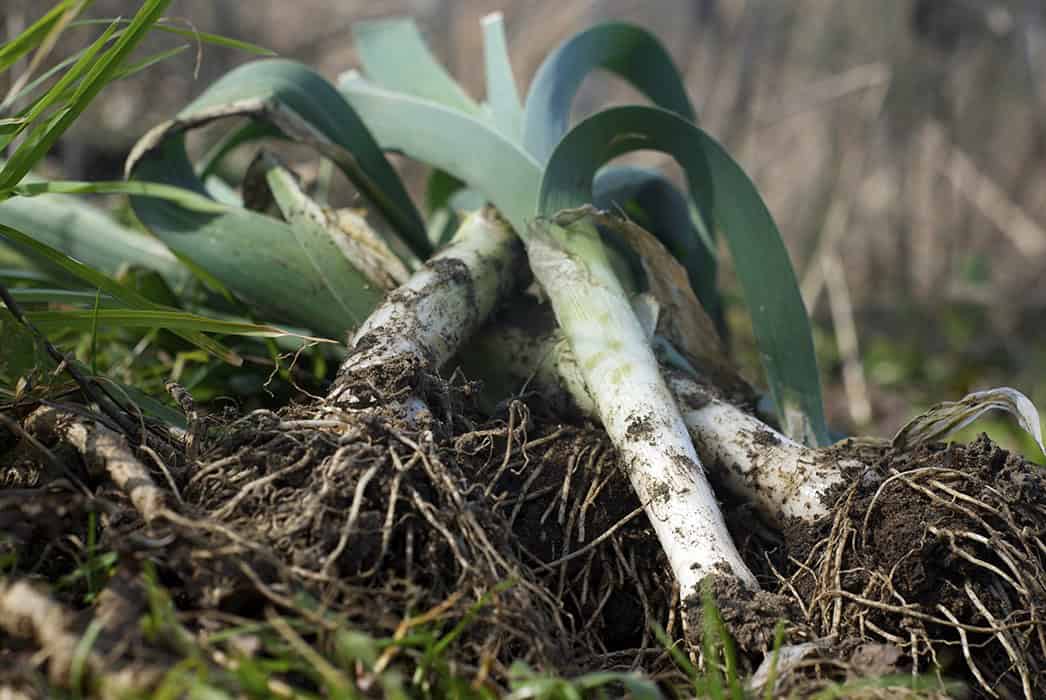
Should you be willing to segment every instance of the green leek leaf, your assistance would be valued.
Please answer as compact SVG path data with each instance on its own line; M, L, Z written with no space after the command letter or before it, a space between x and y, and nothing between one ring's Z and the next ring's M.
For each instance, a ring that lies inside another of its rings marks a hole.
M352 28L354 43L359 54L364 72L369 80L386 89L439 103L474 116L482 116L482 109L447 72L431 53L413 20L408 18L387 18L355 23Z
M444 171L481 194L496 207L520 235L526 235L527 225L534 217L541 171L538 163L517 144L507 138L486 121L435 102L383 89L355 76L349 76L338 83L342 93L364 122L382 148L400 153Z
M507 48L503 17L501 13L492 13L482 20L487 104L491 111L494 122L499 131L513 140L520 140L522 132L523 111Z
M657 150L675 157L688 177L691 192L699 193L701 210L707 211L726 238L743 289L771 393L790 437L822 445L829 441L824 418L819 379L810 326L790 260L773 219L750 179L719 143L690 122L666 110L642 105L608 109L581 122L558 144L549 161L541 184L539 212L550 216L562 210L581 206L592 202L592 182L597 170L616 157L637 150Z
M656 37L638 26L616 22L597 25L572 36L544 60L534 77L527 96L524 114L524 145L541 162L547 161L556 145L568 130L571 107L576 93L584 80L593 70L602 69L612 72L630 83L657 105L674 112L686 119L696 122L696 115L686 92L682 78L665 48Z
M42 194L32 198L14 197L0 203L0 224L21 231L30 232L34 239L108 275L114 275L125 265L139 265L159 272L175 288L184 285L190 277L187 271L161 242L116 223L107 213L89 204L70 197Z
M142 178L140 170L162 153L166 164L184 160L176 170L183 176L191 170L182 140L186 130L223 118L245 116L276 128L287 138L312 146L332 160L421 256L430 252L424 223L410 199L401 181L357 116L326 80L302 64L280 59L268 59L247 64L230 72L213 84L174 119L156 128L140 141L131 155L128 166L133 178L178 184L189 189L201 189L195 176L179 183L163 178L161 171ZM143 204L135 201L136 210Z

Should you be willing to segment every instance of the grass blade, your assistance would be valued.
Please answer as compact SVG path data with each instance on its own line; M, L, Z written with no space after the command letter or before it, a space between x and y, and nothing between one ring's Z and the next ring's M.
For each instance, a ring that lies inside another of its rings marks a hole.
M8 290L9 294L20 304L36 304L41 303L71 306L97 304L99 308L118 308L123 306L109 295L101 295L97 292L42 288L16 288Z
M145 0L123 34L115 42L113 46L102 53L97 60L92 61L81 82L55 118L44 121L15 152L0 175L0 190L8 189L18 183L73 123L94 98L114 77L121 68L124 61L160 17L171 0ZM102 36L107 41L111 31ZM115 25L110 29L115 32Z
M90 331L96 322L98 327L113 326L128 328L165 329L174 332L202 332L253 337L293 337L315 342L335 342L328 339L305 336L270 325L218 319L183 311L115 308L99 308L84 310L61 310L26 312L27 318L43 331L72 329L80 331Z
M189 48L187 44L163 51L152 54L141 60L121 69L113 78L113 82L126 79L135 75L154 65L158 64L183 52Z
M37 124L37 120L52 106L72 94L78 81L87 74L100 51L113 37L116 31L115 25L110 25L102 35L83 51L80 56L49 90L32 104L24 113L24 127L15 134L16 135L36 124L38 132L45 131L44 125ZM7 173L26 156L28 149L23 145L10 158L0 173L0 183L7 183L9 179L12 184L17 183L22 177L15 178ZM27 138L27 143L32 143L35 137L31 134Z
M219 214L225 213L229 207L210 198L188 189L149 182L101 181L94 182L80 181L36 181L15 186L10 193L17 196L30 197L45 194L125 194L143 197L160 198L189 210L202 213Z
M709 212L727 240L748 306L771 393L789 435L806 443L827 444L828 440L810 325L790 260L774 221L750 179L719 143L691 123L670 112L655 107L631 106L608 109L580 123L560 142L550 160L541 185L539 212L547 215L586 204L592 200L592 180L599 168L616 157L635 150L658 150L673 156L687 173L691 192L698 193L702 210Z
M91 47L80 50L59 62L40 75L23 85L15 87L0 103L0 110L5 109L28 95L45 82L78 61ZM114 77L112 82L125 79L134 75L148 67L180 53L187 49L189 45L183 45L157 53L122 69ZM111 42L123 34L124 30L118 30L107 39ZM76 22L74 25L83 23L92 24L96 21ZM119 23L115 20L105 23L110 24Z
M220 47L233 49L263 57L273 57L277 55L275 51L249 42L221 35L205 32L189 27L178 27L162 20L152 27L156 30L176 35L196 42L209 44ZM94 18L73 22L70 26L88 26L98 24L108 24L113 23L126 24L130 21L120 18Z
M162 311L172 311L150 301L136 292L110 278L106 275L79 262L17 230L0 224L0 235L76 277L88 285L101 291L122 302L132 309ZM191 343L234 365L242 365L242 359L237 354L210 338L197 331L187 330L175 330L174 332Z
M82 0L62 0L43 16L10 41L0 46L0 72L7 70L24 55L47 40L52 31L70 11L79 12L90 3Z
M68 7L53 25L47 31L26 70L16 79L12 83L4 101L6 105L8 97L21 91L23 85L32 79L33 75L47 60L62 34L72 21L84 11L94 0L81 0L77 5Z
M74 53L60 61L36 77L20 85L14 85L0 104L0 110L5 110L11 105L22 99L41 85L77 62L92 46L88 46ZM113 35L109 40L118 35L118 33Z

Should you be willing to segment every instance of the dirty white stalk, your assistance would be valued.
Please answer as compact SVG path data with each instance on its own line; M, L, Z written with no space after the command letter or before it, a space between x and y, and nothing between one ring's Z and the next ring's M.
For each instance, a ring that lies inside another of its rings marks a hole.
M584 384L592 388L596 412L607 430L668 557L677 580L686 594L696 593L699 582L709 574L732 573L751 589L758 585L735 548L677 406L660 373L656 358L593 228L584 218L567 230L546 222L535 227L526 238L530 267L550 299L584 375ZM521 252L509 229L489 212L468 217L449 247L435 257L385 300L353 337L353 352L343 365L330 398L335 404L352 405L364 398L368 383L359 380L375 373L413 379L420 368L434 369L445 363L475 331L500 300L516 286Z
M674 574L685 596L696 593L701 580L711 574L732 573L751 589L759 587L731 539L684 422L662 375L648 340L612 267L593 224L585 216L563 228L551 222L537 222L526 239L530 268L548 296L560 327L568 340L600 418L667 555Z
M344 362L328 398L335 404L350 405L360 402L366 385L376 385L375 378L399 377L408 382L413 380L419 371L437 369L449 359L483 322L502 298L515 289L522 276L523 250L517 238L506 223L490 208L467 214L450 244L430 259L401 286L389 294L386 298L353 335L350 355Z
M769 521L781 525L794 518L810 522L829 514L829 496L845 482L841 469L848 464L837 460L831 450L811 449L790 439L734 405L719 398L687 372L662 364L661 368L701 460L721 486L756 506ZM464 350L465 361L482 380L503 395L525 386L553 405L568 406L595 418L599 411L587 387L577 359L563 336L551 323L537 333L533 322L524 329L501 321L484 327ZM542 312L536 306L528 311L534 316Z
M845 463L838 460L831 451L810 448L794 441L730 403L716 398L687 373L676 368L665 368L668 383L680 406L684 419L705 464L714 469L727 488L754 504L772 522L781 526L793 518L812 522L829 514L832 494L845 482L841 467L860 464L851 460Z

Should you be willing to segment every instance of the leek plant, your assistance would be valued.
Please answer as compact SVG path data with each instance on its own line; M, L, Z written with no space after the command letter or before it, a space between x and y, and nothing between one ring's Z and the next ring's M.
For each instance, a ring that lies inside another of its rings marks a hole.
M618 192L617 208L642 207L638 179L604 167L615 158L635 150L660 150L674 157L686 171L690 197L678 196L687 211L653 231L686 268L686 281L713 317L719 314L715 288L716 232L725 236L749 304L773 399L790 435L809 444L824 442L825 431L809 324L780 235L752 183L720 145L696 126L696 115L677 71L660 42L640 28L617 23L597 26L568 40L543 63L524 102L520 99L507 57L501 18L495 14L483 22L488 101L478 104L461 89L431 55L412 21L395 19L363 23L354 32L364 71L345 74L336 89L303 65L280 60L251 63L220 79L171 121L154 129L137 147L127 167L132 180L181 187L206 197L206 178L235 146L271 136L311 145L335 164L368 198L402 246L404 261L430 258L434 245L430 234L382 152L397 151L435 167L430 204L445 209L456 190L465 189L492 205L523 243L532 274L551 303L595 407L664 546L677 578L688 596L708 574L729 571L750 588L757 585L729 537L700 458L632 302L650 282L635 274L636 252L603 234L585 210L599 192ZM191 210L160 197L133 196L137 216L178 255L191 260L257 308L327 334L355 331L353 348L328 399L349 407L361 397L353 381L365 367L402 361L438 369L514 286L517 254L487 225L468 215L452 243L367 319L339 310L338 300L364 298L367 291L351 274L313 284L320 266L293 223L232 206L218 213ZM568 119L572 98L584 78L597 68L612 71L633 84L655 104L604 110L571 128ZM230 116L248 116L251 122L231 133L196 167L184 148L186 130ZM452 264L464 272L465 284L433 284L439 266ZM278 253L282 271L265 281L253 271L271 268ZM409 323L404 303L423 293L426 305L413 307ZM308 306L294 289L321 287ZM243 246L247 235L258 245Z
M602 423L661 543L687 604L695 604L703 579L729 574L750 590L759 586L731 539L708 479L744 498L778 526L795 519L813 522L830 514L830 495L845 485L844 470L865 467L828 448L809 324L790 262L773 220L750 180L720 145L700 129L678 73L658 41L637 26L602 24L570 38L543 63L523 101L513 78L499 15L483 20L488 99L477 103L436 63L410 20L363 22L354 33L363 71L344 74L336 86L297 62L270 59L247 64L215 83L171 120L148 132L131 154L125 183L49 182L30 178L29 168L106 81L135 71L123 59L167 3L151 0L127 26L116 23L17 117L0 119L0 143L21 143L0 173L0 232L22 254L43 263L37 279L54 287L1 288L7 311L0 310L0 329L12 319L38 332L62 328L93 332L102 324L170 330L206 352L235 365L242 357L207 334L265 336L286 342L348 336L349 350L319 413L398 409L422 431L437 423L424 400L424 373L460 367L508 396L526 382L550 403L567 404ZM752 396L726 358L718 335L723 313L715 282L720 234L730 251L750 312L780 432L728 399ZM312 147L352 182L380 221L375 229L357 212L320 206L277 159L264 152L251 163L239 193L217 177L234 148L263 139L283 139ZM936 439L990 409L1005 408L1043 445L1036 409L1020 393L1001 388L937 407L899 431L895 447ZM608 69L631 83L655 104L606 109L572 125L568 119L574 94L587 74ZM155 239L104 222L94 209L53 198L60 193L130 193L133 210ZM384 155L390 150L432 165L425 220ZM614 166L613 159L637 150L661 150L683 166L685 193L658 172ZM246 118L197 162L190 158L185 136L194 128L228 118ZM90 3L67 0L28 34L40 44ZM118 278L120 257L153 270L159 282L149 295ZM17 42L0 47L0 70L24 50ZM202 304L184 291L195 280L211 291ZM77 375L91 399L104 406L109 399ZM59 309L19 311L21 302L60 304ZM548 326L518 316L546 314ZM0 383L16 376L0 364ZM145 515L158 508L135 500ZM24 384L9 392L20 402Z

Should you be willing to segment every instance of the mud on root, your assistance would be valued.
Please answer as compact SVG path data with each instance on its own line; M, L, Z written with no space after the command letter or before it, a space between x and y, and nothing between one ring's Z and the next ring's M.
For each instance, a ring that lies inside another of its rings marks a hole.
M790 575L781 577L781 591L791 593L813 638L830 640L823 650L843 659L855 655L861 645L875 644L888 651L889 665L961 679L983 697L1028 698L1046 697L1046 476L1041 468L1001 449L983 435L969 446L934 444L899 453L888 449L856 451L869 468L862 474L852 474L854 486L839 498L832 520L814 527L795 525L786 531Z
M86 542L86 512L97 512L96 550L119 553L111 583L141 613L148 596L141 584L143 570L155 571L190 633L204 635L227 619L267 619L273 610L304 616L321 630L340 625L384 638L409 633L414 626L452 626L465 617L470 620L448 654L450 660L501 685L516 660L563 675L597 669L641 668L670 675L679 673L653 634L655 622L675 637L683 636L672 579L645 516L618 470L613 451L602 432L590 426L534 419L525 403L512 401L499 416L488 420L468 411L468 392L444 387L455 394L430 403L446 408L450 421L418 426L383 408L350 412L324 405L255 412L223 424L215 420L192 460L166 452L162 468L150 463L144 478L165 491L166 509L147 526L129 498L106 484L103 475L80 474L88 491L75 499L63 495L68 517L58 522L42 507L28 507L54 496L44 469L29 470L31 448L11 470L26 477L18 483L21 506L5 499L0 515L34 522L18 531L8 545L19 552L19 574L54 562L53 547L64 539ZM164 665L178 662L177 649L151 649L137 632L111 638L109 670L150 668L153 681ZM82 632L97 609L64 616L73 634ZM53 598L73 614L84 602L60 592ZM71 553L56 568L74 569L79 554Z
M656 677L686 682L651 630L658 624L675 640L687 636L678 596L660 548L601 429L538 412L541 402L511 401L492 419L473 410L468 386L431 380L426 403L437 408L422 426L387 404L350 412L319 404L213 422L194 458L152 442L137 450L153 486L165 492L166 512L146 516L104 474L84 469L55 473L49 462L91 461L63 441L43 443L50 459L16 435L8 438L0 497L0 527L8 534L5 551L17 553L16 576L56 581L82 564L89 522L95 522L95 551L116 552L119 558L92 606L62 587L51 589L65 632L39 637L35 646L3 637L4 652L28 664L50 643L53 660L95 619L106 626L89 667L146 685L179 660L178 646L143 639L137 621L149 605L141 571L155 569L188 633L202 637L235 621L268 619L273 611L303 616L320 634L339 625L386 637L407 634L423 625L447 628L469 618L448 657L467 673L501 686L515 660L564 675L593 670L641 668ZM743 504L724 505L735 539L767 590L757 596L717 588L719 611L741 646L741 664L758 664L780 616L789 618L788 642L809 642L807 657L779 680L778 690L805 693L863 673L929 672L966 680L983 694L1016 697L1041 695L1046 656L1044 610L1046 493L1041 471L982 439L968 447L935 445L906 453L843 447L869 466L840 497L833 520L814 527L789 527L782 536L757 530ZM57 661L54 683L68 684Z
M286 586L305 585L336 609L358 607L362 596L383 603L350 619L371 633L394 632L388 622L457 598L460 604L446 610L448 620L500 588L492 603L474 618L465 634L475 648L464 656L502 659L506 667L516 659L565 672L592 667L598 656L624 665L664 654L652 636L653 623L678 629L680 622L670 611L673 586L662 555L637 501L619 474L613 451L602 432L589 427L532 420L526 404L512 401L501 418L473 424L465 417L456 429L420 430L381 413L350 414L330 409L320 418L256 413L229 427L228 434L187 481L183 497L203 516L272 554ZM244 542L237 555L249 553Z

